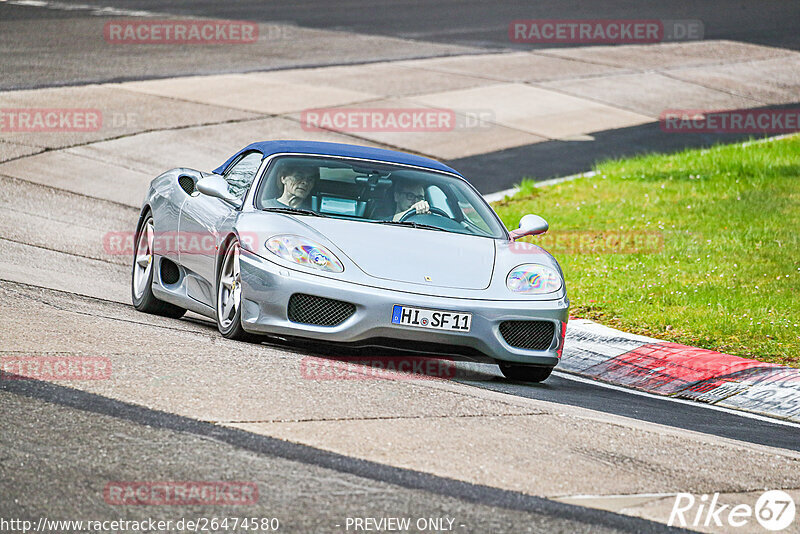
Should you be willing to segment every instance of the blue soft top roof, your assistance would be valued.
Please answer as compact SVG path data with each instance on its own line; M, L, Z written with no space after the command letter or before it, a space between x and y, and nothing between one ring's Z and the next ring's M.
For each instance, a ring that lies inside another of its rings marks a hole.
M453 169L442 163L432 159L396 151L354 145L335 143L289 140L278 140L272 141L256 142L239 151L222 165L212 172L222 174L229 164L241 153L254 150L260 152L266 157L278 153L302 153L318 155L332 155L336 156L378 160L393 163L410 165L459 174Z

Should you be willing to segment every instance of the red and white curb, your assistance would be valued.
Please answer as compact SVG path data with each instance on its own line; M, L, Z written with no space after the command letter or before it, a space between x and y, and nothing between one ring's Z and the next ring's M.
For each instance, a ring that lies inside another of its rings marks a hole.
M661 395L692 400L800 423L800 369L781 366L623 332L583 319L570 319L562 359L556 369L595 380Z

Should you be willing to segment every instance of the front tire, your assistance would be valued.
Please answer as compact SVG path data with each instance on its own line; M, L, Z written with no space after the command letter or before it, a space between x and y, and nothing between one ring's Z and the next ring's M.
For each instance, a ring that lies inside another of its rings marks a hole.
M172 304L157 299L152 291L152 287L155 268L154 263L154 241L155 235L153 217L149 212L135 237L135 246L131 280L131 292L133 305L138 311L173 318L180 318L185 314L186 310Z
M259 341L258 336L248 333L243 329L241 319L241 305L242 301L241 284L240 256L241 250L238 239L233 239L227 247L217 279L216 317L218 329L223 336L230 339L253 342Z
M554 367L548 366L542 366L519 364L508 364L502 363L498 366L505 377L511 380L523 382L542 382L549 377Z

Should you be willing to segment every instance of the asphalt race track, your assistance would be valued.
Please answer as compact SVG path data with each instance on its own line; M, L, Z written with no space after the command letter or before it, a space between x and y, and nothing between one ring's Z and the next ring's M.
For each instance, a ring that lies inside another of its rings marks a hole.
M512 20L540 18L702 20L705 38L800 50L799 5L791 0L777 0L758 6L746 0L704 2L678 8L660 1L636 2L634 12L629 2L613 0L600 7L561 1L535 4L521 1L490 5L480 2L364 2L360 1L268 3L247 0L230 3L184 0L166 3L157 0L43 1L38 6L22 0L0 2L0 22L7 28L0 35L0 50L4 57L0 89L21 89L207 74L266 71L296 67L312 67L519 50L552 50L564 45L530 45L509 43L508 24ZM544 179L581 172L599 160L651 151L665 152L745 139L750 135L701 133L677 136L663 133L656 123L598 132L589 139L557 140L496 151L476 157L445 158L453 166L472 178L481 192L488 193L509 188L523 176ZM233 47L160 47L156 54L148 47L115 47L94 36L94 23L141 16L164 19L173 16L260 21L263 47L252 53ZM356 31L358 40L347 37Z
M75 465L69 474L39 463L35 471L24 470L10 483L4 475L3 493L16 496L14 505L4 499L0 515L36 519L40 510L47 510L51 517L91 517L100 511L93 488L104 484L109 466L102 466L103 456L113 454L115 463L112 470L116 480L141 479L194 480L245 479L257 483L260 488L258 506L247 510L250 516L280 518L282 531L300 532L340 530L347 517L379 517L389 511L402 516L458 518L457 530L470 531L502 530L556 532L658 532L665 529L656 524L604 512L368 462L233 429L221 429L213 425L42 383L21 381L2 387L4 465L30 462L30 456L46 454L49 462ZM201 507L159 510L149 516L163 520L204 515Z
M0 356L103 355L113 366L113 379L69 383L0 379L0 518L38 519L182 518L225 514L280 518L282 532L348 532L348 517L452 518L455 532L662 532L676 492L720 493L752 503L766 488L783 488L797 496L800 485L800 425L616 388L560 373L537 385L507 382L496 366L459 363L459 377L449 380L309 380L301 372L304 358L338 359L342 351L272 339L257 345L224 340L211 322L190 314L178 321L136 313L129 301L129 257L106 257L96 251L105 231L133 227L139 211L125 203L69 190L45 179L28 180L0 174ZM631 18L631 2L612 0L601 14L574 2L507 2L500 6L483 2L343 2L303 1L287 3L139 0L34 2L0 1L0 24L13 29L0 35L1 90L7 91L201 74L231 73L513 50L507 36L508 21L518 18ZM59 32L104 18L139 16L135 13L251 20L297 28L297 43L280 41L281 55L257 57L222 49L207 56L191 50L147 56L136 50L110 54L104 41L61 39ZM678 9L661 2L636 2L636 18L703 19L707 37L800 50L800 3L777 0L763 6L744 0L714 1ZM666 140L652 125L606 131L578 157L574 143L544 143L458 159L465 173L482 168L498 172L510 161L521 169L542 164L542 178L584 170L595 159L642 149L706 145L715 140L708 136ZM117 507L102 497L109 480L245 480L259 486L259 501L245 510L197 505ZM628 507L602 500L622 495L633 497ZM347 32L363 35L368 47Z
M24 86L35 87L92 81L141 78L188 73L211 73L287 67L269 55L253 58L245 57L239 52L222 55L196 54L185 64L173 57L156 54L137 64L109 52L105 41L80 42L76 39L60 39L59 34L65 31L52 23L60 19L85 20L104 16L103 8L117 8L118 12L107 12L110 17L139 13L257 21L265 23L406 39L442 45L425 49L400 49L399 42L390 40L372 44L370 48L344 55L340 49L308 48L309 35L276 32L275 41L288 40L290 45L307 56L296 57L291 66L373 61L390 56L424 57L457 53L476 53L515 48L529 50L534 46L509 43L508 24L515 19L697 19L703 21L705 39L723 39L800 50L797 24L800 19L800 5L790 0L776 0L763 5L743 0L713 0L679 8L664 2L650 1L632 3L621 0L605 1L601 7L586 3L555 1L535 4L521 0L496 5L472 0L465 2L457 0L426 2L353 0L334 3L317 0L306 0L288 3L245 0L230 2L179 0L167 3L160 0L106 0L43 2L43 7L7 0L0 7L0 21L30 21L31 27L53 28L47 38L30 34L0 36L0 44L10 48L15 43L42 52L33 63L20 62L19 68L9 72L31 78ZM66 65L58 60L72 48L86 58L91 58L92 65ZM93 78L87 74L95 70L104 74ZM6 77L2 84L14 83Z

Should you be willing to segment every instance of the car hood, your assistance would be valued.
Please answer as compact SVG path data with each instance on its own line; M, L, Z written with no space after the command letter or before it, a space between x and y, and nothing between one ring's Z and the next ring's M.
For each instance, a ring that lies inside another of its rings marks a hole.
M465 235L447 232L333 219L315 219L303 222L321 234L347 255L350 260L369 276L379 279L457 289L486 289L490 284L494 267L495 247L493 239Z

